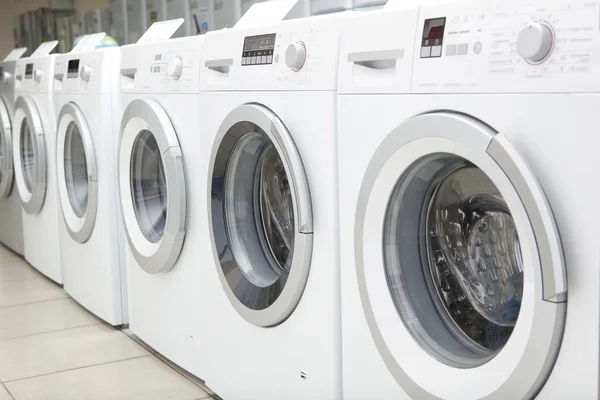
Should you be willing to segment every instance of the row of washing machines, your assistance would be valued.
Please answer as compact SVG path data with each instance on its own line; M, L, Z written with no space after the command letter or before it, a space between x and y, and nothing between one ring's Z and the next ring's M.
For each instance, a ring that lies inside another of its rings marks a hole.
M52 42L29 57L1 63L1 238L43 274L63 286L76 301L112 325L128 324L137 336L173 362L202 379L224 399L530 399L597 398L599 386L600 322L600 199L597 114L600 107L600 2L596 0L430 1L391 2L382 10L276 21L263 16L284 14L265 3L237 27L196 37L167 40L177 23L155 24L136 45L93 50L93 37L69 54L48 55ZM17 245L21 220L24 246Z

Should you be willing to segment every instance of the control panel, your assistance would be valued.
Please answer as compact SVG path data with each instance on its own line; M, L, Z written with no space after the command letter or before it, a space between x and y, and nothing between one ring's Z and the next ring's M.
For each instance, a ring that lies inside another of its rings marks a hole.
M14 80L15 89L24 92L52 92L52 76L54 68L54 63L56 55L48 55L50 56L24 58L16 61Z
M336 86L341 22L345 18L338 15L327 15L308 19L293 19L270 25L217 31L207 35L201 64L203 71L200 75L200 90L214 90L219 88L233 90L334 90Z
M521 92L600 91L600 79L591 77L600 73L600 6L598 1L525 0L504 2L478 1L427 7L421 9L417 26L419 41L414 57L412 90L418 92Z
M199 36L167 40L159 43L153 43L121 48L120 89L122 93L168 93L172 92L189 93L198 93L199 59L205 37Z
M54 93L69 93L94 94L111 93L117 89L118 73L120 54L120 48L107 48L76 53L69 53L58 55L56 57L53 77Z

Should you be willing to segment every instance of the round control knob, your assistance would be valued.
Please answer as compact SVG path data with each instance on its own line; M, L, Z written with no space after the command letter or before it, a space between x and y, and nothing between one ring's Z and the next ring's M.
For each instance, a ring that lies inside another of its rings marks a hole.
M183 70L183 63L181 57L178 56L173 58L173 60L169 63L168 70L168 74L174 78L176 80L177 80L181 77Z
M296 43L289 45L286 51L285 60L286 58L286 65L294 71L298 71L304 66L306 58L306 48L304 42L296 42Z
M33 77L36 82L40 83L42 79L43 75L43 71L41 69L37 68L35 68L33 72Z
M11 80L12 76L12 74L6 71L4 71L0 80L1 81L5 82L9 82Z
M91 69L88 65L84 65L80 70L79 76L80 74L80 79L85 82L89 82L89 81L91 77Z
M554 37L552 29L546 24L542 22L536 22L530 24L519 33L517 41L517 51L527 62L536 63L543 61L549 56L554 44Z

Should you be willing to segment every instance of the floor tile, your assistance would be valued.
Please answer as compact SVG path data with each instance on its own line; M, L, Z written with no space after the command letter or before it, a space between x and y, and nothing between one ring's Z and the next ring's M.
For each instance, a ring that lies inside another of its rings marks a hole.
M74 370L12 382L6 385L9 390L17 400L166 400L193 400L210 398L208 394L173 370L152 355L146 357Z
M23 280L33 278L42 277L33 267L29 266L26 262L22 260L13 261L0 264L0 282L11 282Z
M65 291L57 285L41 275L37 274L36 276L23 280L11 282L0 281L0 307L10 306L50 300L69 297Z
M10 307L0 308L0 340L38 334L48 332L81 327L101 323L100 320L88 312L71 299L65 298L63 299L40 302Z
M13 398L4 387L0 384L0 400L13 400Z
M145 349L152 354L156 354L158 352L151 347L143 341L128 328L124 329L122 329L122 332L130 338L140 345Z
M116 329L105 324L98 324L90 326L0 341L0 379L4 382L88 366L138 357L150 354L136 343Z

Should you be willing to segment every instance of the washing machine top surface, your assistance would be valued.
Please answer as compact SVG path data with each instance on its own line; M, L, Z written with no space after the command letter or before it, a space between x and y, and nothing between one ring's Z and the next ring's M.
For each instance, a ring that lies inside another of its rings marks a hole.
M421 6L412 7L396 2L385 9L362 14L358 12L345 19L340 49L339 94L366 93L550 93L597 92L600 88L600 64L594 60L600 39L596 12L597 3L580 1L572 4L555 0L548 2L530 0L525 2L477 2L451 1L446 4L437 4L433 1L424 1ZM368 26L368 29L356 29L356 26Z
M207 34L201 64L204 71L201 77L200 91L229 90L233 91L260 90L278 91L291 90L335 90L337 86L337 75L338 53L341 21L345 18L345 14L321 16L290 20L267 25L211 32Z
M120 93L144 93L148 94L169 93L199 93L199 78L201 74L199 62L204 42L204 36L189 37L146 43L140 43L121 48L120 85Z

